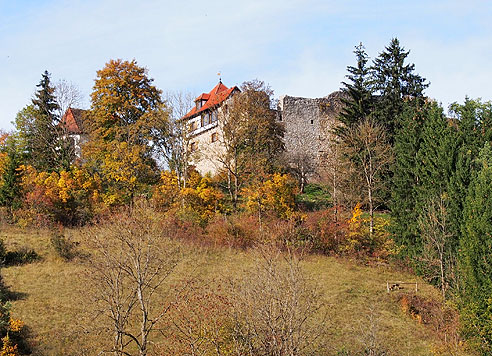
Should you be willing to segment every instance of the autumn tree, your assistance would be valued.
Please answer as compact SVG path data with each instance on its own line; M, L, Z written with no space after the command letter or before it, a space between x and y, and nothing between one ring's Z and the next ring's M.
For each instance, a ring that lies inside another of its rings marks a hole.
M181 259L180 249L168 239L158 218L145 203L141 202L132 211L123 213L106 226L102 225L94 228L87 232L93 254L89 262L87 277L93 287L92 291L100 321L106 331L110 333L112 342L105 351L119 356L132 354L135 348L140 356L148 355L155 326L163 319L170 307L170 303L156 308L158 298L174 298L174 292L165 287L165 283Z
M152 155L152 137L156 130L163 130L165 112L159 90L152 84L153 79L148 77L146 69L138 66L135 60L125 62L119 59L109 61L103 69L97 72L97 76L91 97L92 102L90 111L88 115L88 128L90 132L90 142L84 147L88 166L100 173L108 186L107 200L109 204L132 201L135 194L144 190L146 184L157 180L156 163ZM157 116L162 119L156 121Z
M353 127L345 138L345 148L346 157L352 161L356 168L352 170L357 179L361 190L365 193L368 210L370 217L370 227L369 232L371 237L374 229L374 212L381 201L381 197L386 193L387 188L387 182L382 178L385 172L388 171L393 160L393 153L391 147L387 141L386 133L384 127L373 120L367 118Z
M234 206L236 206L240 190L246 181L254 174L261 177L263 174L272 173L284 148L282 140L283 134L283 129L276 119L276 114L273 109L273 91L262 81L255 80L241 84L241 92L232 97L230 102L223 111L220 120L224 134L220 139L225 151L218 154L217 158L222 164L227 176L227 188Z
M187 120L182 119L189 111L193 106L194 97L191 93L179 92L168 92L165 96L165 102L170 111L166 126L167 130L166 135L161 135L155 139L159 157L162 157L170 170L176 173L178 180L178 184L180 188L186 188L186 186L191 157L190 144L191 139L189 126Z
M245 273L243 279L233 283L232 289L233 337L235 355L264 355L295 356L320 354L324 349L321 344L321 337L324 323L323 314L325 306L321 300L321 296L315 285L304 270L302 260L292 252L281 253L273 247L263 246L256 259L254 266Z
M445 298L449 287L453 284L451 280L456 278L454 274L456 270L455 266L457 262L456 257L452 248L452 238L453 236L450 223L448 208L449 197L445 193L439 196L429 199L419 216L418 223L422 235L423 243L423 252L420 257L425 264L425 277L432 281L436 281L441 290L442 297Z

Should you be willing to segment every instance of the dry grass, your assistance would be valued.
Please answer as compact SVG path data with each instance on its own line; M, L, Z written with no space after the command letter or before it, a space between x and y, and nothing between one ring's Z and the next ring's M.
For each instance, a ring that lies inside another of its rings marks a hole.
M2 227L0 237L5 240L7 248L14 249L25 246L32 248L43 257L41 261L32 264L3 268L2 273L6 283L19 297L13 303L13 315L24 320L31 331L32 341L35 347L34 355L69 355L84 354L84 350L90 350L101 343L102 335L85 331L91 329L90 299L84 284L84 264L78 259L67 263L57 256L50 244L51 230L24 230L13 227ZM331 355L343 348L356 349L371 341L371 331L377 330L377 342L385 346L394 355L430 355L438 340L431 330L403 313L396 298L386 292L386 281L415 281L415 276L394 270L386 266L376 267L359 266L353 261L322 256L308 256L305 262L305 268L319 286L328 306L327 329ZM187 261L178 267L173 281L190 276L198 276L204 281L220 278L226 279L246 273L253 262L253 253L219 248L201 248L183 244ZM419 280L420 289L418 293L427 298L439 298L439 291ZM72 230L65 233L72 239L81 243L79 249L84 250L82 230ZM461 352L455 355L467 355Z

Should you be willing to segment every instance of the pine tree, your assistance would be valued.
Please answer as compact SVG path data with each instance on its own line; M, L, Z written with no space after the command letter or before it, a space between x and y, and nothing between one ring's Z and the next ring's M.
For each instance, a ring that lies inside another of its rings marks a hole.
M348 66L346 70L350 73L346 76L350 82L342 82L343 86L342 91L345 95L342 101L344 105L339 117L339 120L345 125L339 126L334 130L339 137L344 137L352 126L359 123L370 115L374 104L374 100L372 90L370 83L370 68L367 66L368 58L364 47L361 42L355 49L354 53L356 57L357 62L356 66Z
M400 117L401 126L396 133L394 146L395 158L395 162L393 166L392 189L392 193L390 206L393 223L391 227L394 238L399 244L408 247L403 251L412 256L412 248L420 244L419 231L416 223L419 212L416 210L417 198L417 188L419 181L417 167L417 153L420 149L422 144L422 132L425 116L425 111L412 105L404 105L403 111Z
M464 324L464 330L467 336L476 341L482 354L489 356L492 352L492 232L492 147L487 142L480 152L478 162L478 172L471 183L465 203L462 231L462 237L460 241L461 255L460 271L463 284L462 295L462 320Z
M374 61L371 69L375 94L377 95L375 115L378 121L386 126L391 142L393 142L393 137L399 126L397 119L403 111L403 103L405 98L411 98L416 105L420 105L419 99L423 99L423 92L429 85L424 78L414 73L415 69L415 64L405 64L405 61L409 54L400 44L398 38L393 38L390 43L380 55Z
M57 134L57 125L59 121L57 114L58 107L54 93L55 89L51 85L49 72L45 71L39 84L37 85L38 89L32 102L35 113L32 129L30 147L28 148L31 159L31 164L39 170L48 171L56 170L59 166L59 138Z
M454 161L456 154L456 141L457 137L455 128L451 126L442 109L437 103L430 103L426 109L426 113L425 120L422 131L422 142L419 150L417 154L417 165L419 181L418 190L420 204L422 204L430 197L436 197L446 192L449 180L454 170Z
M449 182L448 188L449 194L452 198L449 203L449 209L452 231L455 241L458 241L461 233L461 226L463 222L463 212L465 200L472 177L476 172L473 171L473 163L485 141L481 128L485 123L480 115L480 109L481 105L479 102L466 98L464 104L460 105L456 103L452 104L450 111L455 118L454 124L457 126L457 135L456 140L458 149L456 155L455 168ZM455 245L455 251L457 254L458 245Z

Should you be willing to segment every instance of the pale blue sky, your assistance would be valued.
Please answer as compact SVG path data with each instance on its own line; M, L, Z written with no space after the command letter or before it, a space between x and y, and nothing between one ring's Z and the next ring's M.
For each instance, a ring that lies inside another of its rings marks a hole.
M157 87L164 91L181 90L199 94L210 90L218 82L217 72L221 71L224 84L229 86L257 78L269 83L277 96L286 94L295 96L320 97L338 89L348 66L354 64L353 47L362 41L372 59L376 57L394 36L398 37L405 48L411 51L409 58L416 66L416 71L432 83L426 93L446 106L453 101L463 102L465 95L475 98L492 99L492 1L406 1L400 0L384 1L260 0L238 1L76 0L0 0L0 128L11 129L16 113L29 102L45 69L52 73L52 80L65 79L77 85L85 95L85 106L89 107L89 96L97 72L110 59L136 59L138 64L147 68Z

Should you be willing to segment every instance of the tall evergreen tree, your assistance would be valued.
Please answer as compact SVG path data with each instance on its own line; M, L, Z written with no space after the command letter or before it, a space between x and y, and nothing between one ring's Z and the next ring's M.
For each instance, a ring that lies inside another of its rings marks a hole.
M415 64L407 64L405 63L410 51L405 51L397 38L393 38L390 43L385 49L374 61L371 69L375 93L378 97L375 113L376 119L386 126L391 142L393 137L399 126L397 119L403 111L403 99L408 97L414 99L413 103L417 105L420 104L420 100L415 100L423 98L423 92L429 85L424 78L414 73L415 69Z
M27 163L33 165L36 169L44 171L51 171L69 168L72 158L68 156L67 141L60 135L59 118L57 113L58 107L54 93L55 90L50 81L50 74L45 70L38 85L38 89L35 94L32 100L32 105L28 106L19 113L16 119L16 125L21 144L24 148Z
M452 198L449 203L449 210L452 232L454 236L454 240L458 242L461 231L461 227L463 220L463 212L465 200L472 177L475 173L473 163L485 141L484 135L481 129L483 125L487 125L485 122L482 124L482 118L479 111L481 105L479 102L466 98L463 105L455 103L451 105L450 113L454 116L453 123L457 129L457 133L456 140L458 149L455 159L454 170L449 182L448 190L449 194ZM455 248L457 254L458 246L456 243Z
M335 131L339 137L345 136L352 126L361 122L371 114L374 104L374 100L372 90L370 83L370 68L367 66L368 58L364 47L361 42L355 49L354 53L357 61L356 66L347 66L348 75L346 75L348 82L342 82L343 86L342 91L346 96L341 99L344 105L339 117L339 119L344 125L336 127Z
M465 335L474 340L483 355L490 355L492 351L492 232L492 147L487 142L480 152L478 162L478 172L471 183L465 203L462 231L462 237L460 241L461 257L460 270L463 284L462 295L462 319Z
M457 148L456 141L456 128L452 126L439 105L434 102L427 105L424 124L422 130L422 139L416 162L418 181L416 188L416 200L414 208L417 216L421 216L435 201L441 201L445 207L439 219L447 225L442 227L446 237L442 242L442 255L440 259L445 275L441 282L436 278L436 270L428 267L428 261L419 258L422 251L429 251L428 240L423 241L420 236L423 231L418 231L418 240L410 249L410 254L414 257L415 266L420 273L433 282L440 283L447 283L444 289L448 289L455 279L456 271L456 259L455 252L458 239L449 232L450 228L448 209L449 194L448 189L449 183L454 171L454 166ZM422 225L421 230L426 228Z
M419 181L417 167L417 153L420 149L422 144L422 131L424 123L426 110L418 109L413 105L405 104L400 119L401 124L395 135L394 149L395 155L395 162L393 166L392 189L392 193L390 206L393 222L391 229L396 241L401 245L409 247L419 245L419 233L417 223L418 212L415 207L417 203L417 188ZM410 248L403 250L409 254Z

